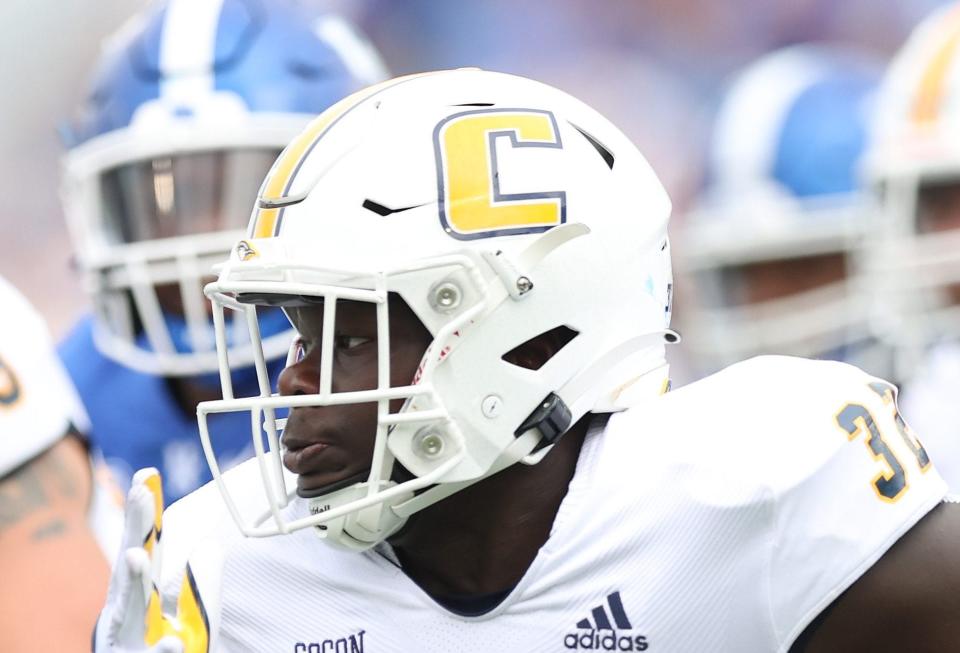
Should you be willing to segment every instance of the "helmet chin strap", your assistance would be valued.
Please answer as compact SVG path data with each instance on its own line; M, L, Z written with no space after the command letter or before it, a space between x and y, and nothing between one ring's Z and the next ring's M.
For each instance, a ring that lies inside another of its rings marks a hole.
M313 527L314 532L328 543L346 550L361 551L368 549L387 538L401 528L406 523L406 516L400 515L390 506L410 500L413 495L412 490L379 505L342 516ZM308 508L311 514L319 514L368 496L370 483L361 482L340 489L332 493L308 500ZM359 517L366 510L378 510L376 525L372 527ZM396 485L394 481L380 481L380 490L386 490Z

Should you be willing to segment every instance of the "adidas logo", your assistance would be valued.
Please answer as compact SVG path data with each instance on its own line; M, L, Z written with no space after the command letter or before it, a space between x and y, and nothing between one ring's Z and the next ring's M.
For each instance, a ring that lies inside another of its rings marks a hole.
M649 645L645 636L632 634L633 627L624 609L619 590L607 596L607 603L592 609L591 616L581 620L576 624L577 632L569 633L564 637L564 647L571 650L620 651L646 651Z

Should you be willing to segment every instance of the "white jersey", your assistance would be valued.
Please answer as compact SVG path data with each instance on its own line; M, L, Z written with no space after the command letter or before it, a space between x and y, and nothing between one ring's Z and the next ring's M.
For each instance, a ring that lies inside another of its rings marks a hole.
M896 416L891 387L846 364L779 357L756 358L615 415L587 436L568 492L558 512L550 536L520 582L495 609L479 617L458 616L437 604L400 570L385 547L358 555L330 548L308 530L273 538L243 539L222 506L215 486L209 484L170 508L164 517L164 575L159 584L166 604L172 604L181 586L184 552L191 549L190 566L210 630L211 651L363 652L368 653L423 651L475 653L579 650L680 652L701 651L786 651L809 623L945 495L945 485ZM248 476L252 498L260 482L254 459L227 474ZM288 510L305 515L305 505L295 501ZM264 506L252 500L244 505L253 513Z
M44 321L20 292L0 276L0 305L4 314L0 324L0 479L36 457L62 439L72 427L82 434L89 430L89 421L77 394L56 354L55 347ZM103 472L90 463L94 481L88 521L105 554L112 561L122 533L122 510L108 479Z
M954 494L960 491L960 404L957 400L957 389L960 385L960 343L943 343L932 349L916 375L910 382L904 385L901 404L904 416L923 438L924 444L937 464L938 470Z

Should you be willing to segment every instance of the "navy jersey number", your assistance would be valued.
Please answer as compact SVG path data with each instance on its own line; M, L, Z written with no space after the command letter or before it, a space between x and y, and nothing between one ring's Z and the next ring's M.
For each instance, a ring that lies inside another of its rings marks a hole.
M874 488L880 498L889 501L895 501L907 487L906 475L902 465L884 439L871 413L863 406L859 404L847 404L836 417L837 423L847 432L849 440L854 440L862 433L866 433L866 444L871 451L875 459L882 460L886 468L877 475L873 481Z
M872 485L879 498L885 501L892 502L896 501L908 487L907 475L904 466L890 447L870 410L861 404L849 403L836 415L836 422L847 434L848 440L853 441L863 434L865 444L874 458L882 463L883 468L873 480ZM928 471L930 464L930 459L922 445L903 420L896 407L893 387L884 383L877 382L869 384L870 389L882 398L885 405L890 407L897 434L904 442L915 458L922 472Z

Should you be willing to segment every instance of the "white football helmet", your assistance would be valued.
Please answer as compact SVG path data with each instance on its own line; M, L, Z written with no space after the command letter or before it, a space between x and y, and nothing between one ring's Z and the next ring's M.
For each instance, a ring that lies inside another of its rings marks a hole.
M23 295L4 278L0 276L0 303L3 307L4 318L0 324L0 432L4 435L0 450L0 479L51 447L72 429L80 433L88 433L90 429L89 419L76 392L56 353L54 342L42 317Z
M707 189L696 210L685 216L674 236L682 245L676 261L682 302L681 329L695 366L705 373L754 355L771 353L861 361L869 334L866 323L868 298L860 289L857 254L866 226L866 204L857 189L857 165L865 143L869 101L881 68L862 53L806 43L767 54L737 74L722 103L715 123L710 153Z
M367 548L389 536L413 513L516 462L539 462L555 439L587 412L615 412L665 386L664 343L679 339L669 328L671 272L667 227L671 201L635 145L589 106L547 85L511 75L466 69L401 77L353 94L321 115L283 151L264 182L248 231L205 292L213 300L225 400L202 403L198 409L202 439L213 474L245 535L264 536L315 526L328 540L352 548ZM271 396L262 356L258 358L262 395L234 399L225 347L224 310L244 313L257 341L256 302L287 305L321 301L325 305L319 395ZM369 479L309 500L310 515L291 510L290 474L282 467L279 409L376 402L379 418ZM207 416L224 411L249 411L269 512L246 522L207 438ZM339 299L376 304L378 327L379 385L372 391L332 392L333 308ZM401 388L391 386L387 293L397 293L434 337L415 378ZM577 334L538 370L507 363L502 356L522 343L561 326ZM395 460L414 477L398 484L392 479ZM401 411L390 413L389 401L405 399Z
M217 372L213 332L201 286L215 263L221 262L243 231L256 187L282 148L318 113L351 92L385 78L385 71L374 50L337 16L308 14L286 0L170 0L151 6L108 41L77 119L62 131L69 150L64 157L62 195L78 264L93 304L95 342L103 353L131 368L153 374L177 376ZM290 342L289 325L280 315L278 323L271 326L267 356L283 356ZM235 334L234 358L252 363L252 351L242 324Z
M870 269L874 277L877 302L873 318L883 336L897 348L900 377L909 375L926 347L936 340L960 336L960 307L953 291L960 283L960 228L934 229L925 228L924 201L927 190L960 185L960 4L954 3L935 12L917 26L888 69L877 102L877 111L865 164L866 177L878 203L876 220L878 237L872 241Z

